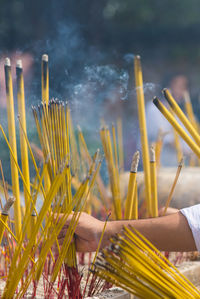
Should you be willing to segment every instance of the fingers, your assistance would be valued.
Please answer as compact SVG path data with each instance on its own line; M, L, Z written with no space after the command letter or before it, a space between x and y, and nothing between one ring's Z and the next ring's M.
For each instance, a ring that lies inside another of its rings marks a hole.
M55 242L53 246L53 248L54 250L57 255L59 254L59 250L60 249L61 251L61 248L64 242L66 234L66 231L61 231L57 238L57 241L59 242ZM75 240L75 239L73 236L70 243L74 242ZM59 247L59 248L58 250L58 245Z
M97 246L97 241L99 238L101 234L103 227L103 222L102 222L87 214L83 212L82 211L81 215L78 213L72 212L68 217L63 226L58 236L58 242L61 247L63 243L66 235L70 225L70 221L72 221L72 228L75 229L75 239L77 251L82 252L91 252L96 250ZM55 214L54 216L58 221L58 222L62 220L65 215L66 214ZM76 221L77 219L78 223Z
M58 256L60 251L61 251L62 246L64 241L64 238L60 238L59 240L58 238L58 243L55 242L53 246L53 250L55 254L55 256ZM71 243L75 241L74 237L73 239L72 237ZM59 249L58 247L59 245Z

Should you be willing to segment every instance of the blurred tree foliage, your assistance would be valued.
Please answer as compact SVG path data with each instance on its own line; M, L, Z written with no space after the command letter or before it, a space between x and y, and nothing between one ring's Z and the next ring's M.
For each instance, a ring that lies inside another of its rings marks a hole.
M150 0L53 0L0 0L0 54L19 50L32 52L34 57L34 64L36 71L35 78L40 78L40 59L42 52L53 53L53 59L50 59L51 69L50 84L51 88L50 95L59 97L63 95L67 98L73 86L79 82L79 68L90 62L100 63L97 59L101 58L101 62L109 64L115 63L119 65L124 63L123 56L128 53L140 53L145 60L144 67L146 67L144 74L147 82L160 82L167 69L174 70L176 64L179 71L186 71L189 78L189 67L193 67L192 71L195 75L194 83L198 88L195 92L199 94L199 76L198 62L200 62L200 20L199 16L200 8L199 0ZM36 102L40 97L40 80L33 80L28 97ZM5 143L1 143L0 148L1 156L6 174L9 170L7 161L8 153ZM132 62L127 66L129 73L133 71ZM2 121L4 114L4 110L0 116ZM30 137L36 140L35 136ZM132 87L132 77L130 81Z
M52 0L36 0L32 1L18 0L0 0L0 32L1 50L5 50L27 47L33 42L37 40L52 36L56 31L57 22L68 22L73 21L80 25L81 30L87 41L102 48L113 47L125 52L138 45L148 46L150 49L158 45L172 43L175 48L178 44L182 45L186 48L195 43L199 42L200 20L199 16L200 4L198 0L176 0L172 1L166 0L154 0L150 1L142 0L92 0L62 0L58 1Z
M154 47L160 44L164 44L167 46L175 46L178 44L183 45L186 49L192 43L193 45L199 43L200 23L199 13L200 7L200 2L197 0L186 1L188 0L176 0L172 1L166 0L161 1L157 0L148 1L142 0L128 0L124 1L116 0L109 0L104 9L104 17L108 20L110 20L111 27L110 29L116 38L122 38L122 40L126 41L126 46L133 45L133 41L149 47L150 48Z
M198 10L199 6L199 0L193 0L189 1L185 0L176 0L172 1L166 0L161 1L157 0L148 1L142 0L133 0L135 1L128 0L124 1L116 0L109 0L106 5L104 11L104 15L108 18L113 18L117 22L118 22L124 27L132 27L136 29L140 28L141 29L147 28L147 26L156 26L159 28L185 28L192 25L197 25L200 23Z

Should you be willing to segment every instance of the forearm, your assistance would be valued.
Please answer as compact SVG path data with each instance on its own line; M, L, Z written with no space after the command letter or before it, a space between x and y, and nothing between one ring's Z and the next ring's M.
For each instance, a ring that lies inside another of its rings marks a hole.
M118 233L122 230L123 226L131 225L146 237L150 241L160 250L167 251L195 251L196 248L193 236L186 219L180 212L174 214L162 217L146 219L136 220L131 220L113 221L108 223L104 240L105 246L110 237L116 233Z

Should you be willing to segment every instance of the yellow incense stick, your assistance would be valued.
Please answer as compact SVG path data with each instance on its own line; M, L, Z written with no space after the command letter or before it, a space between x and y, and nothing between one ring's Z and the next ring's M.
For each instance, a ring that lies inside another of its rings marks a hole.
M157 139L155 145L155 151L156 165L158 170L160 168L161 160L161 153L163 145L163 140L166 134L167 136L168 132L164 132L160 129L159 128Z
M124 160L123 143L123 135L122 122L121 118L118 118L117 121L117 129L118 141L118 145L119 161L119 171L121 174L124 170Z
M71 151L73 156L72 163L72 170L74 174L78 172L79 171L80 159L79 155L78 150L76 139L76 138L72 121L71 116L70 110L69 112L69 131L70 141Z
M95 255L92 262L91 270L93 269L94 265L100 249L102 241L106 228L107 223L111 214L110 212L106 218L106 221L104 222L104 226L99 240L97 249L95 253Z
M135 56L134 61L135 83L137 96L138 110L138 114L140 130L140 134L142 151L142 156L144 172L145 192L146 196L145 198L147 205L147 212L148 216L151 216L152 212L151 201L151 195L150 176L149 155L149 150L147 133L146 124L145 109L145 105L143 87L143 81L141 64L140 60L140 56Z
M158 208L157 191L157 180L156 167L156 163L155 150L153 146L151 146L150 151L150 163L151 181L151 190L152 208L152 217L157 217L158 215Z
M42 76L41 74L42 98L42 102L48 105L49 99L49 75L48 60L48 56L49 55L45 54L43 55L42 56L41 70ZM50 187L50 180L48 172L47 172L44 178L45 190L46 194L49 191Z
M42 207L35 226L30 240L17 267L16 270L17 276L16 278L15 272L12 271L13 267L11 267L9 272L10 278L10 279L7 283L2 298L12 298L21 277L24 272L24 271L27 266L29 260L29 256L31 252L35 239L35 237L50 206L53 199L57 193L61 185L64 181L66 176L66 166L62 173L58 174L51 186L51 187L47 195L47 197Z
M13 90L11 74L11 66L10 59L6 57L5 64L5 76L6 90L7 106L8 122L9 140L14 156L17 161L17 152L16 139L15 120L14 107ZM19 238L21 229L21 220L20 199L20 195L19 182L18 171L14 161L12 157L10 157L11 161L11 168L12 186L13 194L16 200L14 204L14 214L15 226L16 234L17 238Z
M190 96L188 91L185 91L183 94L184 99L185 107L186 112L189 119L196 131L199 132L198 122L197 121L194 114L191 101Z
M200 146L200 136L193 126L191 122L188 120L186 116L181 109L174 99L169 91L170 90L164 89L163 92L164 95L172 109L181 121L185 127L194 139L196 143Z
M3 222L6 223L7 223L8 215L9 211L15 200L12 196L11 198L9 198L4 207L1 213L1 216L0 216ZM1 221L0 224L0 245L3 237L3 234L5 230L5 226Z
M6 201L8 201L9 196L8 194L8 190L5 180L3 171L2 162L0 159L0 170L2 178L3 190ZM1 199L0 201L1 209L3 209L2 203Z
M76 225L75 224L78 220L81 214L82 213L77 213L80 206L81 200L86 192L87 190L88 185L89 181L89 178L87 178L83 186L82 191L79 196L79 204L77 204L76 208L75 213L74 213L68 229L64 239L60 254L58 258L55 266L53 272L52 276L51 281L54 282L58 274L58 272L66 256L66 252L68 251L71 241L73 234L75 230ZM74 261L69 261L70 263Z
M107 190L99 173L97 176L97 182L98 190L100 194L101 199L105 207L106 207L109 201L109 198ZM87 147L83 134L81 130L80 126L77 126L77 127L79 131L79 137L81 142L80 143L82 144L87 157L88 163L90 165L92 160Z
M94 185L100 166L100 161L94 173L90 183L90 185L88 188L90 177L87 177L82 187L81 192L79 195L79 201L76 205L76 207L66 235L64 240L63 243L59 257L54 268L54 270L52 276L51 281L54 282L58 274L58 272L62 264L64 257L65 259L66 252L69 248L70 243L79 219L82 211L84 209L88 196L90 193Z
M26 182L19 166L13 151L10 144L9 143L4 131L1 125L0 124L0 129L6 142L10 152L10 154L13 160L14 164L16 167L19 173L22 180L27 193L30 199L30 201L31 201L36 212L37 212L34 204L32 200L31 195L28 190L26 183ZM21 206L20 208L20 213L21 211Z
M122 234L119 234L111 239L111 246L103 250L102 255L97 258L93 272L98 276L121 287L131 293L141 298L153 298L157 299L162 298L200 298L200 293L195 286L191 284L186 277L181 274L152 244L137 231L133 228L124 227Z
M138 195L137 182L137 178L135 184L134 196L133 200L135 208L132 209L132 212L131 219L138 219Z
M119 182L119 177L118 170L115 164L114 159L112 144L109 130L104 128L100 130L100 135L104 151L107 164L108 168L110 184L112 195L114 206L115 213L114 214L116 219L121 219L122 216L121 205L120 189Z
M34 230L35 224L36 226L37 216L35 212L32 212L31 217L31 232L35 231ZM35 239L33 243L33 245L34 247L37 242L37 236L35 236Z
M41 67L42 77L41 86L42 84L42 101L47 104L48 104L49 100L49 75L48 60L48 56L49 55L45 54L43 55L42 56L42 63Z
M61 186L59 194L61 199L63 195L64 201L62 207L62 212L66 212L66 209L71 210L70 206L72 206L71 182L70 157L69 134L69 110L67 106L57 100L51 100L48 106L41 104L38 113L34 108L33 111L37 126L38 134L40 138L44 155L44 157L50 156L48 163L48 172L51 182L56 174L60 167L62 168L63 162L67 161L69 167L67 168L66 183ZM67 253L65 252L66 257L65 261L70 268L76 265L76 260L74 244L70 245ZM43 265L40 265L39 275L41 272ZM56 198L54 204L57 205Z
M118 174L119 172L119 168L118 157L117 144L116 133L114 124L112 124L112 133L113 139L114 155L114 159L117 170Z
M183 164L183 158L182 158L179 163L176 174L172 187L169 194L168 198L166 202L164 211L163 212L163 216L165 215L172 199L173 194L178 180Z
M188 145L198 157L199 159L200 157L200 149L199 147L189 136L179 124L173 116L161 102L156 96L153 100L153 102L160 111L171 124L182 138L183 138Z
M21 119L21 122L23 129L26 135L26 122L25 105L24 84L23 72L22 65L22 61L18 59L16 66L17 86L18 111ZM29 168L28 151L27 144L22 130L20 127L20 140L21 154L22 168L22 172L24 176L29 193L30 193L30 183ZM30 201L29 197L25 188L24 189L24 193L26 210L30 209Z
M128 188L126 201L125 206L124 219L131 219L132 215L137 215L138 205L138 203L134 201L135 196L134 195L135 191L136 179L137 170L139 161L139 151L137 151L134 155L132 160L131 169L130 173L129 178ZM134 213L133 211L134 209Z
M173 127L174 137L174 143L177 155L177 160L180 161L183 156L182 150L180 142L179 136L175 129Z

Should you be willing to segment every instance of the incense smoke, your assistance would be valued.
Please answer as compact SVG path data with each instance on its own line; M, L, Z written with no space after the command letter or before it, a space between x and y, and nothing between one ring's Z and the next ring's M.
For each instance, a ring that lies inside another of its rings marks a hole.
M107 54L102 52L92 45L88 45L81 34L81 29L79 25L71 22L70 24L59 23L55 34L44 41L39 41L34 47L34 53L36 73L40 79L40 61L42 53L47 53L49 56L50 80L50 97L57 97L61 100L68 101L70 105L73 116L77 122L87 130L92 130L92 127L97 129L97 119L104 116L108 103L114 104L121 100L127 100L129 93L129 74L127 66L130 62L124 58L124 65L117 67L118 58L115 54L112 62L108 64L108 59ZM38 102L40 98L40 80L34 80L32 86L33 91L30 95L33 102Z
M81 34L80 26L74 23L66 24L59 23L56 32L45 40L39 41L33 45L27 45L21 52L26 52L31 49L34 62L33 65L34 70L31 81L25 85L28 135L30 140L37 143L37 133L33 128L34 121L32 117L31 104L35 104L40 103L41 99L41 56L46 52L49 56L50 82L50 97L56 97L69 103L72 114L75 132L78 124L82 129L91 153L94 153L98 147L101 147L99 135L100 119L104 119L109 126L112 122L116 123L118 117L122 118L123 126L125 153L125 158L128 169L132 155L136 149L137 132L138 127L137 118L135 118L137 107L133 76L133 61L134 55L131 53L126 54L122 57L118 57L114 52L112 61L108 60L108 55L92 45L88 45ZM148 82L144 87L145 92L154 91L155 86ZM16 119L18 113L16 108ZM6 169L6 174L10 171Z

